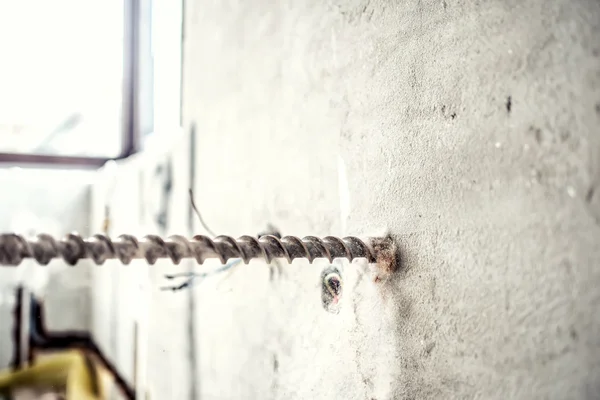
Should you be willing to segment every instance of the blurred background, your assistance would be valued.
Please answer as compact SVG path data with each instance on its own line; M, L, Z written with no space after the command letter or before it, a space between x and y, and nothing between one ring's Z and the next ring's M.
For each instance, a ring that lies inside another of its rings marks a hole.
M24 285L45 301L48 328L87 330L142 399L465 399L600 398L600 268L600 3L594 0L552 0L468 2L451 0L218 1L124 0L0 0L0 231L32 235L45 232L60 237L74 230L85 237L108 229L108 234L207 235L191 208L187 189L192 188L205 221L216 234L255 235L272 223L285 235L378 235L388 229L399 237L403 256L401 273L383 287L363 278L366 265L342 264L345 291L340 314L329 314L322 308L319 275L325 264L300 261L275 267L256 261L178 292L164 291L165 274L218 266L214 260L201 267L186 261L177 266L168 262L94 265L84 261L71 268L58 259L45 268L26 260L17 268L0 267L0 370L9 366L13 353L15 287ZM113 389L109 398L123 398Z

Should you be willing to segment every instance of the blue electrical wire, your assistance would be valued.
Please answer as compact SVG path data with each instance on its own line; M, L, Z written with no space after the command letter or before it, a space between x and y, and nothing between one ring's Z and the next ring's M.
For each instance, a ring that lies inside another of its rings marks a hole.
M165 275L165 278L170 280L178 278L188 278L182 284L170 286L161 287L161 290L165 290L178 291L193 286L196 279L200 278L202 279L228 270L240 263L243 259L235 259L217 269L204 273L187 272L169 275ZM204 229L214 237L215 235L213 231L209 229L197 208L195 203L192 188L188 190L191 208L195 213ZM281 239L281 235L277 229L269 223L267 227L268 231L263 233L257 234L259 238L264 235L273 235Z
M184 289L193 286L197 278L205 278L209 276L214 275L226 271L239 264L243 259L235 259L218 268L208 272L203 273L187 272L177 274L165 275L165 279L188 278L183 283L179 285L169 286L162 287L161 290L167 290L176 291Z

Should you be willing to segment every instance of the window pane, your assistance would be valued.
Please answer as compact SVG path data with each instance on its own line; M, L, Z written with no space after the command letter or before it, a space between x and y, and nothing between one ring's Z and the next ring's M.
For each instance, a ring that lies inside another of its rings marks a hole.
M122 124L123 34L124 0L0 0L0 152L76 156L114 157L122 151Z

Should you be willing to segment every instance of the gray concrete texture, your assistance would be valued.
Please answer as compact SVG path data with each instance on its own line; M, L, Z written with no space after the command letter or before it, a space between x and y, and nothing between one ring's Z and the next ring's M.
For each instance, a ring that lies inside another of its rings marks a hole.
M361 267L347 266L346 303L338 317L319 308L318 266L289 265L271 279L266 266L239 268L220 285L215 280L203 283L196 289L199 368L194 380L201 399L589 399L600 398L600 186L600 2L591 0L531 1L278 1L185 1L183 124L198 126L197 191L202 194L198 202L213 230L234 235L258 232L268 220L288 234L364 234L387 226L399 238L404 256L401 272L391 281L379 287L360 275ZM347 168L347 186L339 181L340 157Z

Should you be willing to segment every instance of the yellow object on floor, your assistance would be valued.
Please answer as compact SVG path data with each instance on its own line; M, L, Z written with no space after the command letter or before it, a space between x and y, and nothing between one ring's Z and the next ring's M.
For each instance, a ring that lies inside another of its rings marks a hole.
M89 356L78 350L71 350L38 357L33 365L15 371L9 370L0 371L0 395L11 396L17 389L26 388L52 389L58 393L66 393L66 400L102 400L106 399L104 386L101 377L100 370Z

